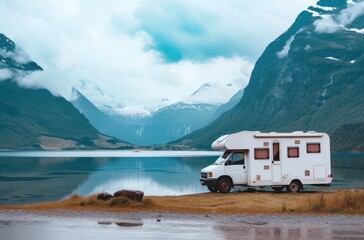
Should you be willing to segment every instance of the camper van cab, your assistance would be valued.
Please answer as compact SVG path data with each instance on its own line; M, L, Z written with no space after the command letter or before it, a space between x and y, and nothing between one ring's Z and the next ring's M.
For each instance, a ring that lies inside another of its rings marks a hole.
M220 137L212 143L212 148L216 150L224 150L224 153L211 165L201 170L201 176L200 181L202 185L206 185L211 192L229 193L233 186L271 186L275 191L280 192L285 188L289 192L298 192L303 189L303 185L329 186L333 179L331 172L330 147L330 142L329 137L326 133L308 132L277 133L273 132L269 133L262 133L258 131L244 131L233 134L225 135Z

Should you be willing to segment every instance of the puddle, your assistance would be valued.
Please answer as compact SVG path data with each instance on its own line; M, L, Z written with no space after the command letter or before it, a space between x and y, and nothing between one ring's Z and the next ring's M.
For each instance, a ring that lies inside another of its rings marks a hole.
M143 223L133 223L123 222L119 222L114 224L118 225L116 226L123 227L136 227L143 226Z
M110 225L114 224L118 226L119 227L139 227L143 226L143 223L123 222L115 222L103 221L99 221L98 224L101 225Z

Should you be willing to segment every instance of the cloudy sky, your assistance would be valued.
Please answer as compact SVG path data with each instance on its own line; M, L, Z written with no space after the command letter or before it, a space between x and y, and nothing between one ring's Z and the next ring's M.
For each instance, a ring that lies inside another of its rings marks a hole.
M24 80L28 85L40 85L69 98L72 86L79 88L97 104L121 105L126 104L146 104L163 99L184 99L206 82L220 82L224 84L237 81L243 84L247 82L255 62L268 44L286 30L293 22L300 12L316 2L315 0L228 0L224 1L210 0L120 0L95 1L91 0L24 0L20 1L2 0L0 4L0 31L17 43L29 54L31 58L44 68L44 72L35 74Z

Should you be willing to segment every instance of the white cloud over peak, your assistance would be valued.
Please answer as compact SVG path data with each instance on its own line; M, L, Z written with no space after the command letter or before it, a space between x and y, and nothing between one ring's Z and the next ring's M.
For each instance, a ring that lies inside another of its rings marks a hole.
M232 0L224 1L209 1L203 0L193 1L137 0L133 1L119 0L100 1L92 0L47 0L25 0L21 1L1 0L0 31L24 49L27 54L43 68L44 72L37 72L21 80L21 85L46 87L55 94L60 94L68 98L72 97L72 87L79 86L81 81L86 80L95 84L103 91L104 95L100 95L92 88L83 90L84 94L97 104L106 104L120 106L131 103L146 104L157 99L182 99L188 96L205 82L219 82L226 84L237 78L248 82L254 62L267 45L291 25L298 13L316 1L312 0L287 0L273 1L269 0L249 1ZM176 54L177 58L170 58Z
M352 2L348 3L347 8L343 10L338 14L326 14L320 15L321 19L319 19L314 22L315 27L315 31L322 33L331 33L336 32L340 30L347 30L346 27L352 23L356 18L364 14L364 1L360 1L362 2Z

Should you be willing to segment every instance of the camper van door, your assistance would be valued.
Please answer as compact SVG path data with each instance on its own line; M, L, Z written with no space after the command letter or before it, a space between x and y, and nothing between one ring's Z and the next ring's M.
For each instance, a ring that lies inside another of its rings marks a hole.
M272 145L272 150L273 152L272 157L273 155L272 164L272 182L277 182L275 183L281 182L281 174L282 176L281 169L281 158L280 143L278 142L273 142Z
M239 184L247 184L247 177L245 163L245 153L243 152L233 152L229 157L225 163L225 173L232 178L233 182L234 185Z

